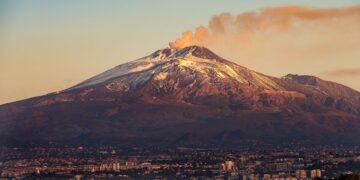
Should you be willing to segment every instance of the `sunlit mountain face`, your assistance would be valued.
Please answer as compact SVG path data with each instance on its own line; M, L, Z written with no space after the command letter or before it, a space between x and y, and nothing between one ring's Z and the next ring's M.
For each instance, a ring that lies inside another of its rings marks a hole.
M360 93L348 87L312 76L294 75L290 74L280 78L271 77L254 71L224 59L206 48L197 46L189 46L184 48L172 49L162 49L142 58L115 67L65 90L0 106L0 141L2 145L66 144L73 145L105 145L109 144L128 145L156 145L235 146L252 142L264 142L277 143L298 142L324 144L331 143L353 144L360 143Z

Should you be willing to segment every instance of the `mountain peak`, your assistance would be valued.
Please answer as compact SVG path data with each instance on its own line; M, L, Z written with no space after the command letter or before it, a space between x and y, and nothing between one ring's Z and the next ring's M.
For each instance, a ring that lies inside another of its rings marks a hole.
M205 59L222 59L221 57L217 55L213 52L205 47L197 46L193 45L195 46L189 46L182 49L181 51L188 52L189 52L194 56Z
M95 76L77 85L70 88L69 90L86 87L93 85L105 83L110 83L114 81L119 81L119 79L135 77L136 80L125 80L131 82L131 87L140 86L153 77L156 79L164 79L165 75L171 73L176 74L175 79L185 79L199 83L206 84L218 83L221 81L222 83L233 82L239 83L239 86L247 85L251 85L254 87L268 89L284 89L270 77L253 71L229 61L225 60L208 49L204 47L196 46L190 46L180 49L171 49L167 48L156 51L148 56L146 56L137 60L122 64ZM188 79L190 75L192 78ZM178 74L180 72L183 74Z
M223 58L222 58L207 48L205 47L194 45L192 46L188 46L183 48L175 49L168 48L162 49L156 51L149 56L152 58L157 58L161 59L168 58L182 58L188 56L193 56L204 59L212 59L223 60Z

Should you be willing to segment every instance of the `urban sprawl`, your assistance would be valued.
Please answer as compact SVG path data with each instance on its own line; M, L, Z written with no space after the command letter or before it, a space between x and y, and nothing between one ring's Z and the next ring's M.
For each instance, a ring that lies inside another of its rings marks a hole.
M285 179L335 179L342 175L350 175L359 174L360 170L360 151L358 147L327 147L312 147L272 148L268 150L259 148L247 149L229 149L185 148L185 147L165 149L155 148L128 148L124 149L115 147L80 147L42 148L1 148L0 157L0 168L1 178L44 178L51 177L80 179L103 178L113 178L117 177L126 178L138 178L161 179L165 178L178 179L200 179L204 178L219 179Z

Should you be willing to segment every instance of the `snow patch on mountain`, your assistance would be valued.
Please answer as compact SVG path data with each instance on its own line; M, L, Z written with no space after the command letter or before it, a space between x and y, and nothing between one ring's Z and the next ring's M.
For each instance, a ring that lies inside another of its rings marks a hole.
M168 74L169 73L161 73L157 74L154 78L156 80L162 80L166 79L166 78Z
M145 65L139 66L129 70L128 72L131 73L137 72L141 71L146 70L154 66L154 64L152 63L150 63Z
M256 87L279 90L283 88L271 79L271 78L225 60L214 54L205 48L194 46L181 49L167 49L159 50L147 56L131 62L123 64L104 72L85 81L69 89L74 89L86 87L107 82L106 83L106 88L112 91L127 90L127 88L119 84L127 84L131 87L135 87L143 83L152 78L155 80L165 80L168 75L168 72L175 71L181 72L183 68L188 69L201 75L203 82L206 82L213 78L233 80L239 83L239 85L243 84L252 85ZM117 84L112 82L117 81Z

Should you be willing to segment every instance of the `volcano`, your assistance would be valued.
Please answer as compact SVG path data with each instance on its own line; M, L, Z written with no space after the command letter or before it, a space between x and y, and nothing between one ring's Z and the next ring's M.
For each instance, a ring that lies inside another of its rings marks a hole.
M190 46L180 49L162 49L137 60L122 64L62 91L7 104L0 105L0 144L7 146L49 144L82 145L118 145L141 146L145 145L174 146L186 145L197 146L233 146L256 142L277 144L295 142L321 144L333 143L342 144L360 144L360 93L348 87L312 76L296 75L290 74L280 78L268 76L254 71L222 58L204 47Z

